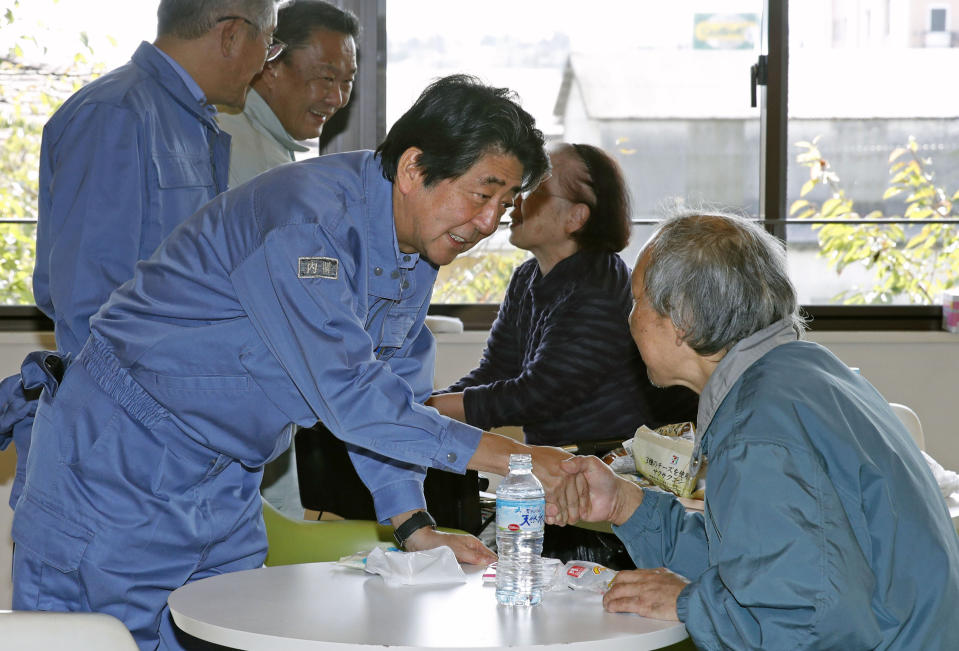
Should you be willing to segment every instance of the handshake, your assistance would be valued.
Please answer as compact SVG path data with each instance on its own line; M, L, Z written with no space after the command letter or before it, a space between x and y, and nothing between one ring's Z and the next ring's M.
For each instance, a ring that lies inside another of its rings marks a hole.
M534 472L546 489L546 518L548 523L563 526L581 521L592 522L609 522L615 525L623 525L643 502L644 493L641 487L616 475L608 465L595 456L571 456L559 449L533 447ZM677 598L689 581L662 566L654 569L641 569L619 572L602 599L604 608L611 612L630 612L657 619L678 620L676 605Z
M643 490L633 483L619 477L601 460L593 456L573 456L557 448L532 447L534 472L544 486L547 501L546 514L548 523L561 526L581 521L592 522L608 522L618 525L623 524L643 501Z

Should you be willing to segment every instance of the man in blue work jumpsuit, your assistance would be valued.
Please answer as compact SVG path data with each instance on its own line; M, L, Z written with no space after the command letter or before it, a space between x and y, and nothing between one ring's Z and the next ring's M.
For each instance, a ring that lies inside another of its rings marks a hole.
M158 36L153 44L142 42L128 63L89 84L70 97L44 126L39 174L37 251L33 282L35 303L53 322L58 352L77 355L89 334L89 320L115 289L133 276L135 263L150 256L169 233L210 199L226 189L231 137L217 127L213 103L242 108L250 81L261 70L277 17L276 0L251 0L249 16L228 18L237 3L230 0L196 3L161 0L158 10ZM11 507L19 497L30 440L29 419L14 430L19 466L11 493Z
M170 591L193 579L261 565L266 549L258 488L263 464L289 445L289 422L307 426L319 420L350 445L355 466L372 493L379 518L399 527L426 506L421 489L425 465L462 473L467 467L505 473L510 452L533 452L535 468L554 500L563 498L561 461L569 456L554 448L532 448L443 417L423 404L432 391L433 339L423 325L437 269L491 233L517 193L538 182L548 170L542 135L505 89L492 89L469 77L455 76L431 84L376 151L327 156L275 169L213 200L179 227L91 319L91 334L54 396L44 395L37 413L25 488L15 513L14 605L15 609L96 610L118 616L133 632L142 648L181 648L165 604ZM407 550L450 544L461 561L486 562L491 554L472 536L445 536L424 525L408 535Z

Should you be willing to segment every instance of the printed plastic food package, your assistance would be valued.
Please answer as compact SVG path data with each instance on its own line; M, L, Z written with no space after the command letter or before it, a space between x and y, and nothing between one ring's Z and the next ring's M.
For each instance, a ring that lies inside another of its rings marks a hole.
M697 475L690 473L690 462L692 458L694 427L691 422L662 426L654 431L643 425L636 432L633 440L632 453L637 471L656 485L681 497L690 497L696 488Z
M610 451L601 458L615 473L633 473L635 469L631 448L633 443L633 439L629 439L621 446Z
M564 565L563 574L565 585L574 590L584 590L601 593L606 592L618 572L594 562L587 561L571 560Z

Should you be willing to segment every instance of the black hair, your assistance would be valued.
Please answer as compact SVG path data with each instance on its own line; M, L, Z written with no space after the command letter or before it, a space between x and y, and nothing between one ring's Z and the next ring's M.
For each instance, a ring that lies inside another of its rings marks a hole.
M274 36L286 44L287 48L280 57L281 59L288 51L307 46L315 29L323 29L350 36L355 40L359 38L360 26L357 16L348 10L344 10L322 0L295 0L297 1L280 9L277 18L277 25Z
M424 184L428 187L440 181L462 176L484 155L491 152L514 155L524 168L522 190L535 185L549 169L549 160L544 148L544 135L535 126L534 118L518 105L516 95L510 89L490 87L471 75L457 74L437 79L424 90L414 104L393 126L375 152L381 161L384 177L395 182L400 157L412 146L422 151L417 163L424 176Z
M572 183L563 183L573 200L587 205L590 210L590 216L584 225L571 235L582 249L620 251L627 246L631 232L631 213L629 192L619 164L603 150L591 145L573 143L572 148L586 167L587 179L571 179ZM592 189L591 195L583 189Z

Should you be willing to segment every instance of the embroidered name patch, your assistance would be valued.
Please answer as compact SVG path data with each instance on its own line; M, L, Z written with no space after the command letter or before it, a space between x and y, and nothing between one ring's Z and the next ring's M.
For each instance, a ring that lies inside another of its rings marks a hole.
M338 260L334 258L322 257L300 257L298 260L298 278L316 278L337 279L338 275Z

